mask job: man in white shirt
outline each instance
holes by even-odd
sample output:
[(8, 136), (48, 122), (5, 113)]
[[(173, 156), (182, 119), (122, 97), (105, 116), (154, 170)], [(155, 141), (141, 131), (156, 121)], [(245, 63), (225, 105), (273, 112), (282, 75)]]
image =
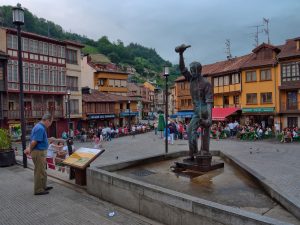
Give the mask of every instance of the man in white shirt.
[(234, 123), (230, 122), (228, 125), (230, 130), (230, 136), (234, 136)]

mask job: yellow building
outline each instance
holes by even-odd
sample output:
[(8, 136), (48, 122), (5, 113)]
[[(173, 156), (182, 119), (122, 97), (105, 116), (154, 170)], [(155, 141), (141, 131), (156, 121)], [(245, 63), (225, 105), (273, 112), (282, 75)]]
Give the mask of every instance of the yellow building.
[(242, 123), (251, 124), (255, 123), (262, 124), (263, 127), (273, 127), (274, 123), (274, 118), (276, 117), (279, 110), (278, 76), (277, 67), (278, 69), (277, 56), (280, 51), (280, 49), (274, 46), (263, 43), (252, 51), (253, 52), (248, 60), (241, 66), (242, 72), (242, 82), (241, 105), (243, 117), (242, 118)]
[(123, 69), (112, 63), (110, 61), (107, 57), (101, 54), (92, 54), (83, 57), (82, 62), (82, 73), (83, 71), (82, 80), (82, 87), (89, 87), (98, 90), (102, 92), (108, 92), (114, 94), (126, 96), (128, 91), (127, 87), (128, 73), (127, 71), (123, 71)]

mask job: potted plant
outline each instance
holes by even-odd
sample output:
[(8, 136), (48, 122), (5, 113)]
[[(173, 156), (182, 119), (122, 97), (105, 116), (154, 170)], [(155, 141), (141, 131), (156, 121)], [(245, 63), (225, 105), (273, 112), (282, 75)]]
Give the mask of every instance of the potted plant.
[(7, 130), (1, 129), (0, 127), (0, 167), (5, 166), (10, 166), (15, 164), (16, 162), (15, 157), (15, 153), (11, 145), (11, 138)]

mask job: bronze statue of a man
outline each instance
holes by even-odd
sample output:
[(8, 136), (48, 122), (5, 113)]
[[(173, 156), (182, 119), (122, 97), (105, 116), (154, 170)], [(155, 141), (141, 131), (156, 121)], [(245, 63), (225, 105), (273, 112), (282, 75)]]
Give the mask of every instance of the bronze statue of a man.
[(181, 72), (184, 76), (190, 83), (190, 92), (192, 100), (194, 107), (194, 113), (189, 125), (188, 124), (188, 129), (189, 151), (190, 159), (193, 160), (196, 153), (198, 153), (198, 142), (197, 129), (201, 126), (201, 144), (200, 155), (209, 155), (209, 146), (210, 128), (212, 121), (212, 113), (213, 97), (211, 85), (201, 74), (202, 70), (202, 65), (198, 62), (192, 62), (190, 65), (190, 71), (186, 68), (184, 63), (183, 52), (189, 47), (183, 44), (175, 48), (175, 50), (179, 55), (179, 67)]

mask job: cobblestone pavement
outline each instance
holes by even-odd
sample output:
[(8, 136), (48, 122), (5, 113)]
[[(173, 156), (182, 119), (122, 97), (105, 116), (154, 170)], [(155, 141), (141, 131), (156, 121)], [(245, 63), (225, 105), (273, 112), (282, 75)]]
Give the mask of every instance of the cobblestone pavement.
[[(51, 178), (47, 183), (55, 188), (48, 195), (40, 196), (33, 196), (33, 172), (18, 165), (10, 167), (0, 168), (0, 197), (1, 201), (0, 206), (0, 225), (37, 225), (41, 224), (46, 225), (93, 225), (116, 225), (120, 224), (135, 225), (141, 225), (160, 224), (151, 220), (106, 202), (100, 200), (87, 194), (84, 190), (68, 186)], [(111, 217), (109, 215), (112, 211), (116, 214)]]
[[(231, 138), (224, 140), (211, 140), (211, 150), (219, 150), (234, 157), (253, 171), (270, 184), (271, 184), (273, 189), (293, 200), (294, 204), (300, 207), (300, 143), (280, 143), (276, 141), (241, 141)], [(155, 136), (153, 132), (145, 134), (114, 139), (110, 142), (104, 142), (102, 147), (107, 150), (103, 154), (92, 163), (92, 166), (103, 165), (140, 158), (163, 153), (165, 152), (164, 141), (160, 137), (160, 135)], [(169, 152), (174, 152), (188, 149), (187, 140), (177, 140), (174, 145), (169, 145)], [(75, 147), (77, 148), (82, 146), (87, 147), (91, 147), (94, 145), (89, 142), (85, 143), (75, 142)]]

